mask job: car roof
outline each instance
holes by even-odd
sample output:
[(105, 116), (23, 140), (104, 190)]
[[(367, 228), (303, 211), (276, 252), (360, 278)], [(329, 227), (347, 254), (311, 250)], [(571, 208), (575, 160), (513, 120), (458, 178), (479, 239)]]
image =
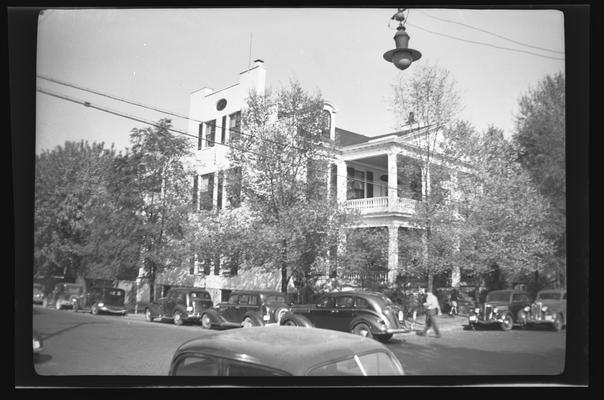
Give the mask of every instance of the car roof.
[(316, 328), (305, 328), (286, 326), (266, 326), (264, 327), (243, 328), (225, 331), (214, 332), (186, 342), (177, 349), (175, 356), (184, 353), (197, 353), (250, 362), (290, 373), (294, 375), (304, 375), (310, 368), (319, 364), (353, 355), (374, 351), (380, 351), (389, 352), (387, 348), (377, 341), (349, 333)]
[(178, 287), (176, 288), (172, 288), (168, 290), (171, 291), (198, 291), (207, 292), (207, 290), (203, 288), (193, 287)]
[(488, 292), (488, 294), (495, 293), (505, 293), (503, 292), (512, 293), (518, 293), (527, 294), (527, 292), (522, 290), (510, 289), (503, 289), (501, 290), (495, 290)]
[(278, 295), (285, 296), (285, 293), (276, 291), (264, 290), (233, 290), (230, 295), (239, 294), (257, 294), (274, 295)]

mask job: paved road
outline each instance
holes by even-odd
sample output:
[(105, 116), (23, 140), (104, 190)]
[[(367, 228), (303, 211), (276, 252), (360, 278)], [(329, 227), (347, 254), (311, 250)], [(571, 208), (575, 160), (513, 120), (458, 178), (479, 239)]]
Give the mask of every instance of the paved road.
[[(150, 323), (137, 318), (103, 315), (95, 316), (85, 313), (79, 313), (34, 307), (33, 326), (43, 337), (45, 350), (35, 368), (39, 375), (167, 375), (171, 356), (177, 347), (186, 340), (206, 334), (200, 326), (175, 326), (170, 323), (155, 322)], [(397, 335), (388, 346), (400, 359), (407, 374), (412, 375), (545, 375), (562, 373), (564, 366), (565, 344), (566, 334), (546, 331), (519, 331), (503, 332), (495, 330), (473, 332), (460, 329), (454, 329), (443, 333), (443, 338), (424, 337), (407, 334)]]

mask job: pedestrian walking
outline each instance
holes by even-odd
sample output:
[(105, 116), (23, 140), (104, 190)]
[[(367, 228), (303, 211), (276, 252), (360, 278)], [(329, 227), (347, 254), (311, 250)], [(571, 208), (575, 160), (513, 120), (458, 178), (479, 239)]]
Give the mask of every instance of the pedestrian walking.
[(410, 292), (408, 297), (408, 301), (409, 313), (411, 314), (412, 320), (411, 326), (411, 330), (415, 330), (415, 325), (417, 321), (417, 314), (420, 308), (422, 303), (421, 294), (421, 288), (419, 292)]
[(450, 317), (458, 314), (458, 293), (456, 289), (454, 288), (451, 293), (449, 298), (450, 304), (450, 308), (449, 313)]
[(436, 316), (440, 308), (437, 297), (431, 292), (426, 292), (426, 299), (423, 304), (426, 314), (425, 324), (424, 328), (422, 332), (416, 333), (421, 336), (425, 336), (429, 329), (432, 328), (435, 334), (435, 337), (439, 338), (441, 337), (436, 320)]

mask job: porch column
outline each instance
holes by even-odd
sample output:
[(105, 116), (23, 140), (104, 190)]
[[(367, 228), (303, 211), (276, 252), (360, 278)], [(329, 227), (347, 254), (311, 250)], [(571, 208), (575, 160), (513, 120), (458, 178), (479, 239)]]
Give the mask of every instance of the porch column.
[(337, 197), (337, 201), (339, 204), (344, 203), (347, 199), (347, 170), (345, 161), (339, 161), (336, 163), (337, 169), (337, 179), (336, 183), (337, 189), (336, 188)]
[(398, 198), (397, 170), (397, 153), (393, 152), (388, 153), (388, 207), (391, 208), (397, 204)]
[(395, 224), (395, 225), (388, 226), (389, 235), (388, 252), (388, 278), (389, 284), (394, 284), (398, 273), (399, 255), (398, 236), (398, 232), (399, 226)]

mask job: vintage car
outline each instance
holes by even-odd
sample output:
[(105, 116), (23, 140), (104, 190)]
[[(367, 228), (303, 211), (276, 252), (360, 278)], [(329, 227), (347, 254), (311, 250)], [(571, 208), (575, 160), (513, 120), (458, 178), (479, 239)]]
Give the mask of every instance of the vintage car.
[(34, 283), (33, 286), (33, 304), (37, 304), (40, 305), (44, 304), (44, 289), (43, 285), (38, 283)]
[(206, 289), (191, 287), (170, 288), (165, 296), (149, 304), (145, 309), (145, 319), (151, 323), (155, 318), (172, 320), (175, 325), (181, 325), (185, 322), (199, 322), (202, 314), (208, 308), (212, 307), (213, 303), (209, 292)]
[(470, 311), (476, 309), (476, 303), (474, 299), (468, 294), (466, 290), (462, 290), (462, 288), (451, 288), (447, 287), (445, 288), (439, 288), (435, 290), (435, 294), (442, 305), (442, 312), (446, 314), (451, 313), (451, 295), (455, 289), (456, 290), (457, 296), (457, 315), (468, 315)]
[(72, 300), (73, 301), (72, 308), (74, 312), (81, 310), (89, 311), (91, 314), (96, 315), (100, 313), (118, 314), (123, 316), (127, 314), (127, 308), (125, 305), (125, 291), (122, 289), (110, 287), (93, 287), (82, 295)]
[(40, 353), (44, 350), (43, 343), (42, 339), (38, 332), (34, 330), (32, 334), (33, 344), (33, 354), (34, 362), (40, 361), (39, 360), (40, 356)]
[(237, 329), (224, 332), (213, 332), (184, 343), (178, 348), (173, 356), (169, 371), (169, 376), (281, 376), (372, 375), (404, 375), (403, 369), (397, 358), (386, 346), (373, 340), (346, 333), (320, 329), (303, 329), (286, 326), (267, 326), (251, 329)]
[(80, 284), (68, 283), (57, 283), (52, 292), (49, 296), (45, 297), (44, 304), (46, 306), (54, 306), (58, 310), (65, 308), (72, 308), (74, 300), (80, 297), (84, 292), (84, 286)]
[(548, 325), (556, 331), (560, 331), (566, 323), (566, 298), (567, 294), (566, 289), (549, 289), (539, 291), (533, 304), (524, 308), (526, 319), (526, 327), (538, 325)]
[(523, 326), (525, 322), (524, 313), (524, 308), (530, 306), (531, 302), (528, 293), (523, 291), (508, 289), (510, 290), (499, 290), (487, 292), (485, 303), (471, 312), (468, 317), (469, 321), (469, 328), (474, 329), (482, 326), (493, 325), (498, 325), (502, 330), (507, 331), (511, 330), (514, 325)]
[(270, 324), (278, 324), (285, 313), (290, 310), (286, 302), (286, 297), (284, 293), (273, 291), (239, 290), (231, 293), (227, 302), (222, 302), (204, 312), (201, 317), (201, 326), (206, 329), (215, 328), (227, 329), (232, 328), (262, 326)]
[(281, 321), (281, 325), (307, 326), (349, 332), (362, 336), (371, 337), (383, 342), (390, 340), (395, 333), (409, 332), (404, 327), (404, 314), (401, 307), (395, 304), (386, 296), (380, 292), (360, 291), (348, 291), (344, 292), (334, 292), (326, 294), (320, 297), (316, 304), (296, 305), (291, 307), (290, 312), (285, 314)]

